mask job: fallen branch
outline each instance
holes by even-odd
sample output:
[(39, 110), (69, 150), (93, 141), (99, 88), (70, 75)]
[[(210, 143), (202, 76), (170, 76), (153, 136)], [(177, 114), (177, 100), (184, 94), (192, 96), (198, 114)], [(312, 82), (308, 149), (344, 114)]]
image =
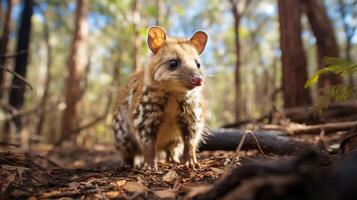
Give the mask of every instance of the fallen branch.
[[(300, 142), (294, 140), (289, 137), (281, 135), (281, 132), (273, 131), (255, 131), (254, 134), (260, 145), (262, 150), (266, 153), (278, 154), (279, 155), (285, 155), (296, 154), (304, 151), (310, 149), (315, 149), (312, 144)], [(219, 129), (214, 131), (212, 135), (207, 136), (206, 142), (202, 144), (199, 149), (201, 151), (211, 151), (220, 150), (235, 151), (240, 142), (244, 136), (244, 130), (228, 129)], [(241, 149), (246, 150), (258, 149), (255, 139), (252, 135), (247, 135)]]
[(263, 130), (272, 130), (279, 131), (290, 134), (319, 134), (322, 130), (326, 133), (330, 133), (338, 131), (347, 131), (353, 129), (356, 125), (357, 127), (357, 121), (353, 121), (349, 122), (341, 122), (331, 123), (316, 125), (306, 125), (291, 123), (293, 124), (283, 125), (265, 125), (260, 128)]
[(15, 144), (4, 142), (0, 142), (0, 146), (9, 146), (20, 147), (20, 145), (19, 144)]

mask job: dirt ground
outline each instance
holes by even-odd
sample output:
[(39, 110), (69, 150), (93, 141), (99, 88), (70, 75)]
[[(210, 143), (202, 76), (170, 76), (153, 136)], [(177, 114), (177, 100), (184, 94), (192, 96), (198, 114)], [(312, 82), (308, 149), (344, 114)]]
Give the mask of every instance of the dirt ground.
[[(240, 151), (240, 162), (236, 162), (236, 152), (223, 151), (199, 152), (198, 157), (201, 167), (195, 170), (187, 168), (179, 164), (159, 162), (159, 170), (155, 172), (149, 172), (131, 168), (122, 164), (113, 148), (109, 145), (97, 145), (91, 148), (74, 147), (48, 148), (43, 146), (34, 148), (30, 151), (21, 151), (14, 148), (0, 151), (0, 179), (1, 199), (188, 199), (210, 188), (214, 182), (235, 166), (241, 165), (250, 160), (270, 160), (279, 159), (286, 156), (272, 155), (266, 152), (266, 158), (256, 150)], [(334, 144), (339, 142), (339, 137), (335, 135), (324, 138), (333, 155)], [(297, 139), (317, 143), (317, 136), (303, 136)]]

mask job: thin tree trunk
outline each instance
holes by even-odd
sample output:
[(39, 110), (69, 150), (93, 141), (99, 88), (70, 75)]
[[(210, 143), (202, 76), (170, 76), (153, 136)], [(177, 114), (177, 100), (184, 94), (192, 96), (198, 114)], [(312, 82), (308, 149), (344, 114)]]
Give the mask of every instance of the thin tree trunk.
[[(33, 13), (33, 7), (34, 3), (33, 0), (24, 0), (24, 6), (21, 18), (21, 21), (18, 33), (18, 37), (16, 52), (24, 52), (16, 55), (15, 61), (15, 66), (14, 71), (21, 76), (26, 77), (27, 68), (28, 60), (30, 39), (31, 27), (31, 21)], [(12, 82), (12, 86), (17, 86), (11, 88), (9, 98), (9, 105), (13, 108), (17, 110), (21, 109), (24, 103), (24, 97), (26, 86), (24, 82), (20, 79), (14, 76)], [(12, 119), (16, 127), (16, 132), (19, 133), (22, 129), (21, 116), (17, 116)], [(5, 131), (6, 135), (9, 131), (10, 125), (8, 121), (5, 126)]]
[[(7, 0), (7, 10), (4, 22), (2, 23), (4, 24), (3, 28), (3, 32), (2, 36), (0, 40), (0, 66), (5, 66), (6, 64), (6, 58), (2, 57), (6, 55), (8, 47), (9, 36), (10, 30), (10, 26), (13, 3), (12, 0)], [(1, 100), (3, 95), (4, 89), (4, 71), (2, 70), (0, 70), (0, 100)]]
[(155, 4), (156, 8), (156, 15), (155, 17), (156, 25), (159, 26), (163, 24), (163, 18), (162, 13), (163, 1), (161, 0), (156, 0), (155, 2), (156, 6)]
[(238, 10), (238, 5), (237, 5), (239, 0), (231, 0), (231, 11), (233, 15), (234, 27), (233, 25), (234, 31), (234, 43), (236, 59), (235, 62), (235, 70), (234, 74), (235, 80), (235, 120), (239, 122), (241, 112), (241, 108), (240, 105), (242, 104), (241, 99), (241, 90), (240, 69), (240, 39), (239, 32), (240, 22), (241, 16)]
[[(350, 25), (346, 19), (348, 12), (347, 10), (349, 6), (352, 6), (351, 10), (355, 8), (357, 8), (357, 6), (353, 5), (353, 3), (349, 4), (347, 4), (343, 1), (345, 0), (338, 0), (339, 6), (339, 12), (341, 16), (341, 19), (343, 24), (343, 28), (345, 36), (345, 59), (349, 61), (351, 61), (352, 57), (351, 53), (352, 49), (352, 39), (356, 31), (357, 27), (357, 26)], [(349, 83), (350, 85), (354, 85), (353, 74), (349, 74)], [(353, 14), (356, 15), (351, 17), (356, 17), (357, 15), (357, 14)]]
[(87, 13), (87, 9), (86, 0), (76, 0), (77, 3), (75, 19), (75, 29), (73, 33), (73, 39), (69, 56), (68, 65), (68, 75), (66, 83), (66, 90), (65, 97), (66, 107), (63, 114), (62, 119), (62, 130), (61, 134), (68, 140), (70, 136), (70, 133), (78, 127), (79, 123), (79, 114), (81, 95), (82, 93), (80, 85), (82, 79), (84, 74), (87, 59), (86, 52), (86, 44), (85, 40), (87, 36), (88, 32), (88, 28), (86, 19)]
[(278, 4), (280, 28), (280, 43), (282, 55), (281, 54), (282, 64), (282, 70), (283, 72), (282, 83), (284, 102), (284, 108), (303, 106), (304, 105), (309, 105), (311, 101), (310, 91), (308, 89), (304, 89), (304, 85), (307, 79), (307, 69), (306, 56), (304, 51), (303, 46), (301, 35), (301, 26), (300, 19), (301, 13), (300, 0), (278, 0)]
[[(334, 33), (334, 29), (330, 20), (327, 14), (324, 4), (322, 0), (302, 0), (303, 4), (304, 3), (307, 16), (315, 37), (316, 41), (318, 56), (318, 68), (321, 69), (325, 67), (323, 60), (324, 57), (339, 57), (339, 51), (336, 39)], [(318, 84), (318, 87), (323, 87), (342, 83), (342, 79), (341, 77), (331, 73), (332, 74), (326, 74), (322, 76)]]
[(44, 90), (40, 103), (41, 107), (39, 115), (39, 120), (36, 129), (36, 135), (40, 136), (42, 132), (43, 126), (45, 120), (46, 114), (46, 109), (48, 100), (50, 84), (52, 79), (51, 73), (52, 59), (52, 48), (50, 42), (50, 40), (49, 29), (45, 11), (44, 13), (43, 11), (44, 21), (43, 25), (44, 31), (44, 40), (46, 45), (47, 51), (46, 75), (46, 79), (44, 85)]
[(140, 64), (140, 54), (141, 42), (139, 30), (139, 24), (141, 19), (140, 14), (140, 2), (139, 4), (138, 0), (134, 0), (132, 4), (133, 20), (134, 41), (134, 46), (133, 55), (134, 53), (133, 68), (134, 72), (136, 72), (140, 70), (141, 69)]

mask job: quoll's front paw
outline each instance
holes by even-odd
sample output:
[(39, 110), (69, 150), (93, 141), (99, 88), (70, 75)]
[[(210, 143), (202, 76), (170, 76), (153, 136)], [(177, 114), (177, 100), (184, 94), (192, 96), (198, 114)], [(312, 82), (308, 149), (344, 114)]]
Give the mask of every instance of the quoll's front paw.
[(143, 170), (148, 171), (156, 171), (158, 170), (158, 166), (157, 161), (158, 160), (154, 159), (151, 161), (147, 161), (144, 163)]
[(184, 165), (188, 168), (194, 169), (199, 168), (200, 168), (200, 166), (196, 158), (197, 157), (191, 156), (185, 156), (183, 162), (184, 160)]

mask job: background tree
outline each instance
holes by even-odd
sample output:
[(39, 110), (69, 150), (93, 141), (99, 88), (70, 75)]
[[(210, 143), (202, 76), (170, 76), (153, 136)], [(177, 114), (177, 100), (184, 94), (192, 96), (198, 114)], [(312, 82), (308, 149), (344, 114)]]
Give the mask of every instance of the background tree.
[[(13, 4), (13, 0), (8, 0), (6, 1), (7, 5), (7, 9), (4, 20), (3, 25), (2, 35), (0, 41), (0, 65), (1, 67), (5, 67), (6, 65), (6, 58), (3, 57), (7, 54), (7, 53), (9, 38), (10, 31), (11, 19)], [(0, 101), (2, 98), (5, 87), (4, 89), (4, 71), (2, 70), (0, 70)], [(1, 3), (0, 3), (1, 5), (3, 4)]]
[(86, 47), (85, 42), (88, 32), (88, 27), (86, 18), (88, 10), (87, 3), (85, 0), (76, 0), (76, 10), (73, 37), (71, 48), (68, 60), (68, 76), (66, 82), (66, 90), (65, 97), (66, 107), (63, 114), (62, 121), (62, 133), (66, 138), (70, 137), (71, 130), (72, 131), (79, 126), (79, 116), (81, 105), (82, 90), (81, 89), (81, 83), (84, 73), (87, 59), (86, 54)]
[[(340, 13), (344, 33), (345, 37), (345, 48), (344, 52), (345, 54), (344, 58), (349, 61), (353, 60), (352, 59), (352, 49), (353, 45), (352, 40), (356, 32), (357, 28), (357, 24), (355, 24), (351, 23), (351, 20), (357, 18), (357, 11), (356, 13), (357, 7), (357, 1), (355, 0), (348, 1), (342, 0), (338, 0), (339, 13)], [(353, 75), (349, 75), (349, 81), (350, 85), (354, 85), (355, 83), (354, 82)]]
[(235, 120), (238, 121), (242, 112), (241, 110), (245, 107), (241, 106), (242, 105), (241, 90), (241, 76), (240, 67), (241, 63), (240, 58), (241, 54), (240, 51), (240, 32), (239, 34), (240, 22), (242, 17), (247, 8), (247, 7), (251, 1), (252, 0), (230, 0), (231, 6), (231, 13), (232, 11), (234, 26), (233, 24), (234, 36), (234, 44), (236, 57), (235, 64), (235, 70), (234, 75), (235, 79)]
[[(33, 8), (34, 4), (33, 0), (26, 0), (22, 2), (24, 5), (21, 17), (21, 21), (20, 26), (18, 31), (16, 52), (14, 72), (23, 77), (26, 77), (28, 64), (29, 52), (31, 29), (32, 24), (31, 21), (33, 13)], [(12, 82), (12, 86), (10, 90), (9, 97), (9, 104), (10, 108), (8, 112), (13, 113), (22, 109), (25, 99), (25, 94), (26, 86), (25, 82), (16, 76), (14, 76)], [(19, 133), (22, 129), (22, 123), (20, 115), (15, 115), (12, 120), (16, 128), (15, 132)], [(5, 128), (5, 134), (9, 131), (10, 124), (7, 122)]]
[[(323, 61), (323, 57), (339, 57), (339, 51), (336, 39), (334, 33), (334, 29), (328, 16), (325, 8), (323, 0), (301, 0), (304, 4), (307, 17), (313, 31), (314, 35), (316, 39), (317, 53), (317, 57), (318, 69), (322, 69), (322, 68), (326, 67)], [(342, 83), (342, 78), (333, 74), (324, 74), (321, 78), (318, 85), (320, 88), (325, 86), (334, 85)]]
[(301, 16), (301, 7), (300, 0), (293, 0), (289, 1), (283, 0), (278, 0), (278, 4), (280, 28), (280, 42), (282, 65), (282, 85), (284, 100), (284, 108), (295, 107), (305, 105), (309, 105), (311, 102), (311, 98), (309, 90), (304, 89), (304, 85), (307, 80), (307, 67), (306, 58), (301, 37), (301, 24), (300, 20)]
[(134, 34), (134, 55), (133, 60), (134, 58), (133, 65), (133, 69), (134, 71), (138, 71), (141, 69), (140, 62), (140, 56), (141, 40), (139, 30), (140, 32), (140, 24), (139, 24), (141, 19), (140, 8), (140, 4), (139, 0), (133, 0), (132, 5), (132, 15), (133, 13), (132, 19), (132, 23)]

